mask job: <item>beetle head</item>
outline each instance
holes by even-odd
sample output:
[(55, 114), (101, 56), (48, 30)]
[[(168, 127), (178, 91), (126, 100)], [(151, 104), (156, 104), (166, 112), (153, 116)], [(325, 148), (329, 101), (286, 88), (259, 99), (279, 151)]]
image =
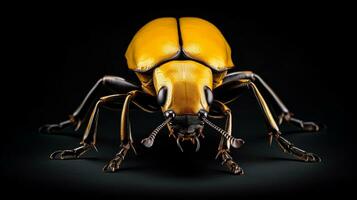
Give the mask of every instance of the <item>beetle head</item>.
[(199, 148), (199, 142), (197, 137), (202, 131), (204, 123), (200, 117), (201, 113), (206, 113), (206, 115), (213, 100), (212, 85), (212, 74), (211, 69), (197, 62), (188, 60), (179, 60), (175, 61), (171, 61), (164, 64), (154, 70), (153, 80), (156, 91), (158, 104), (161, 106), (162, 111), (167, 119), (171, 118), (169, 125), (171, 133), (177, 138), (177, 141), (183, 141), (187, 140), (198, 145), (195, 149)]
[(164, 115), (168, 117), (174, 115), (170, 123), (171, 128), (177, 133), (189, 135), (202, 128), (203, 124), (201, 119), (199, 118), (199, 114), (203, 112), (207, 113), (213, 100), (212, 85), (212, 73), (209, 68), (197, 62), (188, 60), (177, 60), (168, 62), (155, 69), (153, 77), (155, 88), (157, 92), (157, 102), (161, 107)]
[(158, 103), (161, 107), (163, 112), (171, 110), (178, 116), (197, 116), (200, 110), (209, 111), (209, 107), (213, 100), (213, 96), (212, 89), (213, 81), (211, 69), (197, 62), (188, 60), (178, 60), (176, 61), (171, 61), (164, 64), (154, 70), (153, 79), (154, 84), (157, 96)]

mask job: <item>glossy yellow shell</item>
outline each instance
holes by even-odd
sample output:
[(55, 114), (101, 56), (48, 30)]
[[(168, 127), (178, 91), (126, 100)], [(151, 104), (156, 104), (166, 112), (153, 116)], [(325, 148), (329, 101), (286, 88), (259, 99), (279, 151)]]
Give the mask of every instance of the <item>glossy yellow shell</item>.
[(152, 21), (147, 24), (138, 31), (130, 43), (125, 55), (127, 60), (128, 68), (136, 73), (141, 82), (141, 86), (145, 92), (154, 96), (157, 94), (161, 87), (167, 87), (168, 91), (166, 103), (162, 107), (162, 111), (173, 110), (177, 115), (196, 114), (202, 109), (209, 111), (209, 106), (206, 100), (204, 88), (208, 87), (212, 90), (221, 84), (228, 70), (234, 66), (231, 57), (231, 51), (230, 47), (221, 33), (214, 25), (207, 21), (199, 18), (187, 17), (177, 19), (169, 18), (160, 18)]
[(186, 17), (179, 20), (182, 39), (182, 50), (184, 51), (185, 55), (195, 60), (201, 61), (212, 68), (217, 71), (223, 71), (233, 67), (234, 65), (231, 58), (231, 50), (229, 45), (221, 33), (214, 25), (207, 21), (199, 18)]
[[(189, 17), (179, 18), (181, 19), (171, 18), (168, 17), (156, 19), (148, 23), (138, 31), (130, 43), (125, 55), (126, 57), (129, 69), (139, 72), (145, 72), (157, 66), (167, 60), (173, 59), (181, 53), (181, 51), (189, 58), (199, 61), (217, 71), (223, 71), (233, 67), (234, 65), (231, 58), (231, 50), (229, 45), (222, 34), (214, 25), (207, 21), (199, 18)], [(182, 41), (180, 43), (180, 37)]]
[(130, 69), (139, 72), (145, 72), (151, 69), (159, 64), (159, 63), (174, 57), (180, 52), (180, 48), (178, 34), (177, 23), (175, 18), (160, 18), (150, 22), (140, 29), (136, 34), (129, 45), (125, 55), (127, 60), (129, 70)]

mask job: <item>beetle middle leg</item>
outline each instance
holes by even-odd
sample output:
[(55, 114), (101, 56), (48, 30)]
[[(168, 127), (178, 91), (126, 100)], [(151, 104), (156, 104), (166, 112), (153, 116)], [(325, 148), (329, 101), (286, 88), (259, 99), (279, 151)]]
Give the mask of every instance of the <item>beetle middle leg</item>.
[(269, 133), (270, 143), (273, 138), (274, 138), (277, 143), (278, 143), (280, 148), (285, 152), (291, 154), (297, 158), (304, 161), (309, 162), (320, 162), (321, 158), (317, 155), (316, 154), (307, 152), (297, 147), (293, 144), (283, 137), (282, 138), (281, 133), (272, 115), (269, 108), (264, 99), (257, 88), (254, 83), (250, 82), (249, 84), (255, 95), (265, 115), (265, 118), (267, 122), (268, 128), (269, 128), (271, 132)]
[(133, 146), (133, 141), (131, 133), (131, 128), (129, 116), (129, 106), (132, 102), (137, 106), (143, 110), (147, 112), (157, 112), (160, 108), (156, 103), (156, 99), (152, 96), (137, 90), (135, 90), (128, 93), (125, 99), (121, 115), (120, 137), (121, 143), (121, 147), (119, 151), (112, 160), (111, 160), (103, 167), (103, 171), (108, 172), (114, 172), (120, 169), (122, 163), (129, 149), (132, 148), (136, 154), (136, 152)]
[[(216, 157), (216, 159), (220, 157), (222, 162), (222, 165), (224, 165), (228, 168), (231, 173), (239, 175), (243, 175), (244, 173), (243, 169), (235, 162), (230, 154), (230, 142), (225, 137), (221, 136), (221, 139), (218, 147), (218, 151)], [(230, 136), (232, 132), (232, 119), (231, 110), (225, 105), (222, 102), (215, 100), (212, 105), (210, 116), (212, 117), (221, 118), (226, 118), (225, 130)]]
[(126, 95), (120, 94), (116, 94), (114, 95), (110, 95), (102, 97), (98, 100), (94, 107), (92, 112), (86, 129), (82, 139), (81, 146), (77, 148), (69, 150), (60, 150), (56, 151), (50, 155), (51, 160), (52, 159), (60, 160), (69, 159), (76, 159), (78, 158), (93, 148), (95, 148), (97, 131), (97, 127), (100, 108), (111, 103), (117, 103), (121, 101)]

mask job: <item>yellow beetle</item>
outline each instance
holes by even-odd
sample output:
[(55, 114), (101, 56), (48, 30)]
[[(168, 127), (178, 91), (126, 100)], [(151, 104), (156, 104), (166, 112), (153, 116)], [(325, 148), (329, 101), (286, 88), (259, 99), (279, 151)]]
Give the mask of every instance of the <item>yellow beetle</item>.
[[(119, 169), (130, 147), (135, 151), (130, 129), (129, 114), (129, 107), (131, 103), (147, 112), (156, 112), (161, 110), (166, 119), (147, 137), (140, 142), (147, 147), (152, 147), (156, 136), (163, 127), (167, 126), (170, 134), (177, 142), (178, 147), (183, 151), (180, 142), (187, 140), (196, 145), (196, 151), (199, 150), (203, 127), (207, 125), (216, 130), (221, 136), (217, 157), (221, 159), (223, 164), (234, 174), (243, 174), (243, 171), (230, 155), (230, 147), (239, 148), (244, 142), (243, 140), (232, 136), (232, 116), (231, 111), (226, 104), (235, 100), (243, 90), (252, 90), (265, 116), (268, 128), (270, 142), (274, 139), (284, 151), (291, 154), (299, 159), (309, 162), (317, 162), (321, 160), (316, 154), (306, 152), (298, 148), (281, 136), (278, 124), (285, 122), (291, 123), (306, 131), (319, 131), (319, 126), (312, 122), (307, 122), (294, 118), (291, 113), (264, 80), (253, 72), (247, 71), (236, 72), (227, 74), (228, 70), (234, 67), (231, 57), (231, 49), (221, 32), (211, 23), (202, 19), (193, 17), (173, 18), (169, 17), (156, 19), (148, 23), (137, 32), (130, 44), (125, 55), (129, 69), (134, 71), (141, 83), (140, 87), (121, 78), (114, 76), (106, 76), (100, 79), (93, 87), (75, 112), (69, 115), (69, 119), (57, 124), (48, 124), (41, 127), (39, 131), (48, 133), (59, 131), (67, 127), (73, 127), (76, 131), (82, 124), (88, 111), (92, 111), (80, 147), (68, 150), (60, 150), (51, 154), (50, 159), (74, 159), (95, 148), (97, 123), (100, 106), (114, 106), (118, 104), (122, 105), (120, 136), (122, 144), (120, 150), (115, 156), (102, 170), (114, 173)], [(276, 122), (266, 102), (256, 86), (255, 82), (265, 89), (273, 98), (281, 110), (281, 114)], [(219, 128), (207, 118), (226, 118), (226, 128)], [(113, 92), (105, 96), (100, 96), (102, 88), (110, 88)]]

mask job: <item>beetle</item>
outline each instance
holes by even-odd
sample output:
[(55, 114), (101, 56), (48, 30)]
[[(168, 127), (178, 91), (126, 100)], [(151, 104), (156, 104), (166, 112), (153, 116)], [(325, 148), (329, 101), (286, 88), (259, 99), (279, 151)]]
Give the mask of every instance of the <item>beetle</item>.
[[(160, 130), (167, 126), (169, 133), (176, 141), (178, 146), (182, 152), (181, 142), (187, 140), (196, 145), (196, 152), (200, 147), (200, 138), (204, 138), (203, 129), (206, 124), (215, 130), (221, 137), (216, 158), (220, 158), (224, 166), (234, 174), (243, 174), (242, 168), (235, 162), (230, 154), (230, 147), (237, 148), (244, 144), (244, 140), (232, 136), (232, 113), (227, 104), (235, 100), (243, 91), (247, 90), (253, 93), (263, 112), (268, 129), (269, 142), (275, 141), (284, 152), (289, 153), (301, 160), (308, 162), (318, 162), (322, 159), (316, 154), (307, 152), (297, 147), (282, 136), (279, 127), (283, 122), (290, 123), (298, 127), (303, 131), (319, 131), (320, 127), (316, 123), (303, 121), (292, 116), (293, 115), (267, 83), (258, 75), (250, 71), (240, 71), (231, 73), (227, 72), (234, 67), (231, 56), (231, 50), (229, 45), (219, 29), (211, 23), (203, 19), (194, 17), (186, 17), (178, 18), (166, 17), (156, 19), (143, 26), (136, 34), (129, 45), (125, 54), (129, 70), (134, 71), (140, 81), (141, 85), (136, 85), (120, 77), (114, 76), (105, 76), (96, 82), (77, 109), (66, 120), (56, 124), (46, 124), (40, 128), (40, 132), (51, 133), (60, 131), (65, 128), (72, 127), (76, 132), (82, 126), (82, 122), (89, 116), (88, 123), (79, 147), (75, 149), (54, 151), (50, 156), (51, 159), (77, 159), (90, 150), (95, 149), (98, 119), (98, 114), (101, 107), (106, 106), (110, 107), (120, 102), (122, 104), (120, 134), (121, 145), (118, 153), (102, 168), (106, 172), (113, 172), (118, 171), (129, 149), (135, 150), (130, 128), (129, 113), (129, 105), (133, 105), (147, 112), (162, 112), (165, 119), (149, 136), (141, 141), (144, 146), (151, 147), (154, 143), (156, 137)], [(261, 93), (256, 83), (269, 93), (281, 111), (281, 114), (275, 119)], [(226, 124), (224, 129), (216, 125), (208, 118), (225, 118)], [(104, 88), (109, 88), (112, 92), (104, 96), (100, 95)]]

